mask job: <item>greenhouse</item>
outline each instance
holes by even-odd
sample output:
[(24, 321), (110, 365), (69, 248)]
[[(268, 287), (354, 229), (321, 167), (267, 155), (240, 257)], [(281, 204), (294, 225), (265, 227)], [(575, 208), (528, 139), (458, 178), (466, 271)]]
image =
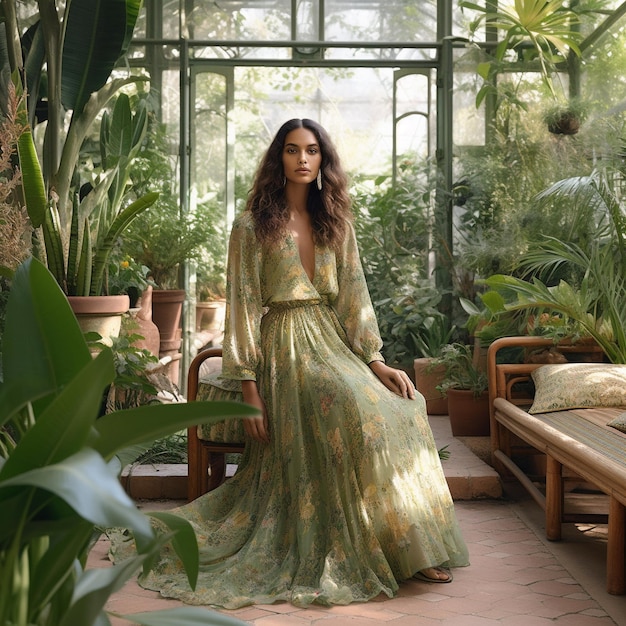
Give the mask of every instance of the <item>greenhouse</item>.
[[(263, 381), (261, 342), (238, 353), (237, 323), (260, 342), (239, 306), (257, 282), (238, 284), (233, 258), (247, 268), (256, 258), (245, 245), (233, 252), (241, 217), (277, 194), (287, 202), (294, 188), (282, 155), (283, 191), (258, 192), (267, 149), (288, 120), (311, 120), (328, 133), (345, 172), (359, 268), (346, 284), (358, 284), (361, 270), (366, 294), (323, 294), (317, 281), (351, 266), (314, 198), (343, 212), (341, 182), (311, 178), (306, 212), (314, 224), (308, 269), (305, 249), (297, 245), (300, 271), (331, 310), (343, 342), (374, 371), (383, 362), (385, 376), (375, 374), (395, 395), (406, 380), (422, 400), (454, 502), (460, 502), (471, 566), (460, 568), (453, 558), (421, 567), (408, 587), (398, 591), (379, 572), (370, 597), (358, 586), (329, 590), (339, 579), (292, 599), (282, 624), (314, 623), (310, 602), (337, 626), (349, 623), (335, 609), (343, 604), (377, 609), (343, 614), (364, 623), (431, 618), (439, 624), (447, 611), (462, 626), (465, 614), (457, 607), (434, 613), (393, 601), (428, 602), (417, 574), (454, 566), (454, 585), (436, 587), (449, 602), (475, 571), (490, 566), (483, 553), (490, 534), (469, 530), (475, 519), (500, 531), (521, 524), (518, 541), (548, 561), (492, 578), (499, 585), (528, 576), (528, 611), (494, 597), (466, 616), (504, 622), (508, 616), (565, 620), (583, 614), (590, 624), (621, 624), (626, 593), (626, 3), (617, 0), (0, 0), (0, 504), (16, 512), (0, 527), (0, 624), (165, 624), (148, 617), (122, 622), (110, 589), (70, 600), (93, 561), (91, 535), (113, 527), (130, 527), (137, 538), (138, 556), (154, 566), (163, 541), (124, 499), (149, 465), (182, 468), (184, 481), (170, 489), (163, 473), (157, 491), (160, 499), (195, 502), (220, 489), (247, 463), (253, 419), (245, 383)], [(282, 616), (262, 594), (235, 590), (223, 606), (206, 587), (201, 564), (198, 596), (169, 595), (189, 603), (234, 608), (234, 624)], [(359, 375), (342, 364), (325, 383), (310, 381), (326, 417), (338, 406), (330, 379)], [(372, 496), (373, 485), (359, 485), (360, 516), (380, 494), (404, 485), (402, 471)], [(304, 401), (307, 368), (282, 389), (294, 406)], [(354, 537), (341, 548), (360, 548), (360, 528), (376, 526), (376, 517), (349, 520)], [(522, 556), (503, 536), (493, 536), (508, 568)], [(580, 537), (598, 581), (587, 580), (575, 555)], [(273, 386), (289, 375), (294, 356), (272, 365)], [(278, 242), (255, 212), (255, 243)], [(178, 626), (218, 619), (193, 612), (172, 618)], [(389, 449), (370, 466), (400, 463), (404, 450)], [(383, 347), (370, 348), (363, 333), (372, 318)], [(578, 598), (586, 605), (557, 610), (546, 598)], [(259, 329), (277, 312), (276, 302), (264, 296)], [(159, 523), (182, 537), (190, 531), (163, 513)], [(270, 261), (260, 262), (259, 293), (268, 286)], [(314, 503), (330, 533), (342, 524)], [(333, 463), (339, 445), (330, 430), (325, 436)], [(397, 409), (378, 416), (394, 432)], [(307, 321), (303, 334), (312, 345), (321, 342)], [(181, 546), (183, 562), (193, 570), (196, 558)], [(224, 360), (230, 373), (212, 390)], [(371, 388), (364, 394), (371, 405), (382, 401)], [(499, 524), (494, 502), (509, 507)], [(471, 507), (490, 501), (483, 519)], [(330, 271), (320, 250), (332, 249)], [(472, 477), (474, 460), (487, 474)], [(539, 521), (521, 510), (537, 506)], [(285, 272), (280, 287), (286, 289), (292, 274)], [(48, 574), (41, 574), (72, 543)], [(289, 227), (296, 243), (302, 226)]]

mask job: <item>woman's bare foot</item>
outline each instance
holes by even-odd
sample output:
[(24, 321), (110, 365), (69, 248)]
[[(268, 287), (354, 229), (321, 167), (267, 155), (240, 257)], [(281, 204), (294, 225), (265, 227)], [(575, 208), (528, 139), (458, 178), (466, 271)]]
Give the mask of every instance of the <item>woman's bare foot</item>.
[(451, 571), (444, 567), (432, 567), (421, 570), (414, 574), (413, 578), (424, 582), (439, 583), (447, 583), (452, 582), (453, 578)]

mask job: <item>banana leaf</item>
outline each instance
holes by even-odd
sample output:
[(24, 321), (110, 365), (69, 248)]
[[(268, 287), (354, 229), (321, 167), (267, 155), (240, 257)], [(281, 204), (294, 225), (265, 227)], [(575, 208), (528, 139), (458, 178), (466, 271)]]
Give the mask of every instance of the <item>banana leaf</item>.
[[(136, 19), (142, 2), (137, 0), (73, 0), (68, 5), (65, 21), (65, 33), (62, 54), (62, 69), (63, 67), (61, 94), (63, 105), (77, 115), (81, 113), (92, 92), (98, 91), (106, 82), (117, 62), (128, 46), (126, 31), (134, 29), (134, 22), (130, 25), (128, 20)], [(133, 7), (131, 11), (127, 11), (127, 6)]]
[[(158, 531), (125, 493), (118, 478), (121, 466), (114, 454), (126, 446), (174, 432), (194, 423), (215, 423), (229, 416), (259, 415), (257, 410), (245, 404), (201, 402), (146, 406), (97, 418), (103, 392), (114, 376), (112, 352), (106, 347), (93, 359), (66, 298), (51, 273), (38, 260), (30, 258), (16, 270), (7, 310), (7, 323), (2, 345), (4, 380), (0, 386), (0, 525), (0, 623), (26, 623), (32, 626), (95, 626), (111, 622), (104, 608), (111, 595), (142, 568), (153, 565), (163, 544), (169, 540), (183, 563), (192, 588), (197, 580), (199, 562), (197, 542), (190, 523), (171, 512), (154, 514), (167, 530)], [(82, 568), (95, 536), (110, 526), (128, 528), (136, 544), (138, 554), (112, 567), (86, 571)], [(223, 617), (211, 611), (182, 608), (160, 618), (155, 614), (140, 614), (138, 624), (225, 624)]]

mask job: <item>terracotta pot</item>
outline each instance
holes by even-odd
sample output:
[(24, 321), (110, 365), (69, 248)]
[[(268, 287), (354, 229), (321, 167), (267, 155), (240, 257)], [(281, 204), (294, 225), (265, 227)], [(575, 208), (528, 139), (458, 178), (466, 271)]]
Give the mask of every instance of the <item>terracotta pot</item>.
[(224, 324), (226, 303), (225, 300), (214, 300), (216, 301), (196, 302), (196, 331), (209, 330), (221, 330)]
[(178, 328), (175, 333), (172, 339), (165, 340), (161, 339), (160, 344), (160, 353), (167, 352), (177, 351), (180, 349), (182, 341), (182, 329)]
[(118, 337), (121, 329), (122, 315), (129, 310), (130, 302), (128, 295), (117, 295), (115, 296), (68, 296), (68, 300), (73, 311), (83, 332), (97, 332), (102, 338), (101, 342), (108, 346), (112, 346), (112, 339)]
[(489, 398), (488, 391), (483, 392), (480, 396), (476, 397), (471, 390), (450, 389), (447, 391), (448, 403), (448, 412), (453, 436), (457, 437), (470, 436), (489, 436), (490, 432), (489, 409)]
[(159, 330), (161, 342), (168, 341), (166, 342), (174, 341), (181, 322), (183, 304), (186, 294), (185, 290), (154, 290), (152, 293), (152, 320), (157, 326)]
[(445, 373), (445, 365), (439, 365), (431, 369), (432, 357), (414, 359), (414, 367), (416, 388), (424, 397), (426, 401), (427, 413), (431, 415), (444, 415), (448, 414), (448, 398), (435, 388), (443, 381)]

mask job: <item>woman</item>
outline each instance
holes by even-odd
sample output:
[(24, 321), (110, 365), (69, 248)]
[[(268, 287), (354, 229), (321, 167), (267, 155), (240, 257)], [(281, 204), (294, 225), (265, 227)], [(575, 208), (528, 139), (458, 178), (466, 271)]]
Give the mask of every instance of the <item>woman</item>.
[(196, 592), (190, 592), (174, 560), (167, 557), (142, 584), (189, 603), (213, 604), (228, 608), (283, 600), (298, 604), (340, 604), (371, 599), (382, 592), (392, 597), (400, 581), (414, 577), (433, 582), (451, 582), (450, 566), (467, 566), (468, 559), (426, 414), (425, 404), (405, 372), (386, 366), (380, 353), (381, 341), (358, 254), (345, 178), (336, 151), (323, 128), (311, 120), (293, 119), (281, 127), (262, 160), (245, 211), (234, 222), (229, 247), (226, 327), (223, 348), (223, 377), (239, 385), (245, 402), (259, 408), (262, 417), (244, 420), (249, 441), (236, 475), (215, 490), (177, 510), (194, 524), (201, 549), (201, 573)]

